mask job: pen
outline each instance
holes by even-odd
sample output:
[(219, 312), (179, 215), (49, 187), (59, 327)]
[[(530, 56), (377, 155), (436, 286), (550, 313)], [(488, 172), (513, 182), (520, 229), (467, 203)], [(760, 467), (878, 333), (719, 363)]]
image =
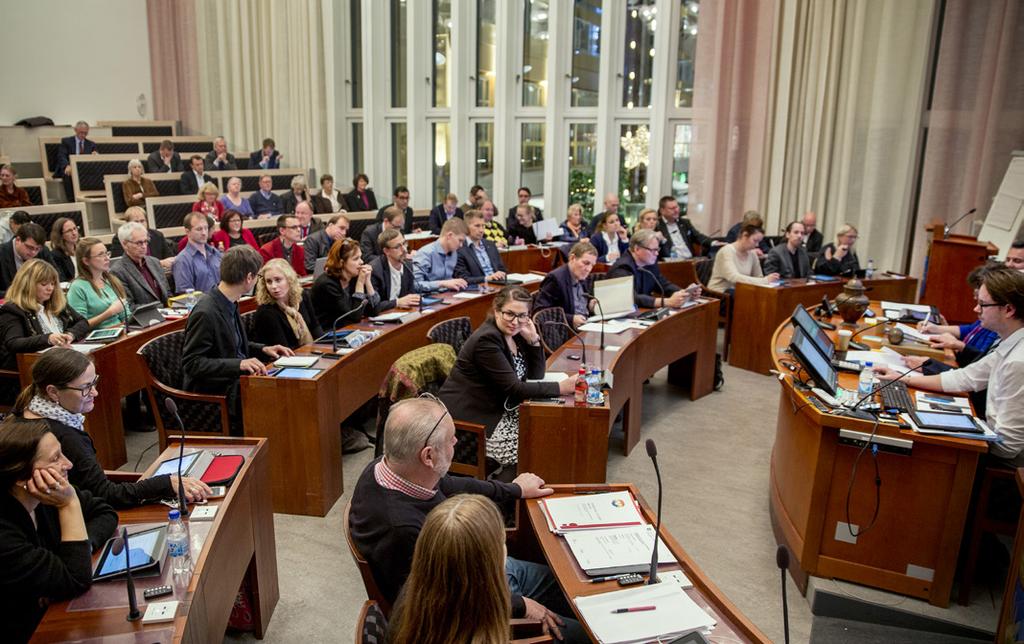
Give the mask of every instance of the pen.
[(637, 612), (650, 611), (656, 610), (656, 606), (652, 605), (648, 605), (644, 606), (640, 606), (614, 609), (610, 612), (613, 614), (617, 614)]
[(597, 583), (619, 579), (627, 575), (611, 575), (607, 576), (597, 577), (586, 580), (589, 583)]

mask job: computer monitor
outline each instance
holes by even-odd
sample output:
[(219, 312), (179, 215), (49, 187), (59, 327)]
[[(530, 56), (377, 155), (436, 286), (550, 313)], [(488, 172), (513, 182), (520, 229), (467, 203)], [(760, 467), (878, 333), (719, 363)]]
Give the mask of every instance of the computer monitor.
[(790, 347), (793, 354), (799, 361), (815, 384), (831, 396), (836, 395), (838, 377), (836, 369), (832, 366), (830, 361), (826, 358), (815, 348), (812, 340), (805, 334), (800, 327), (794, 328)]
[(812, 340), (815, 347), (831, 362), (835, 353), (835, 346), (831, 339), (827, 334), (814, 320), (805, 308), (799, 305), (797, 305), (791, 317), (794, 327), (801, 329)]
[(633, 277), (627, 275), (626, 277), (598, 280), (594, 281), (594, 296), (601, 304), (600, 310), (604, 319), (625, 316), (635, 311)]

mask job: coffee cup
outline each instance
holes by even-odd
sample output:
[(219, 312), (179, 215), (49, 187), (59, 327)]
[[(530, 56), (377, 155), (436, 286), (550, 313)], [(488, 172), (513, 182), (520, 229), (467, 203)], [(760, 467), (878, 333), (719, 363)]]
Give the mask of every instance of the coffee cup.
[(837, 333), (837, 351), (847, 351), (849, 348), (850, 342), (853, 332), (847, 329), (840, 329)]

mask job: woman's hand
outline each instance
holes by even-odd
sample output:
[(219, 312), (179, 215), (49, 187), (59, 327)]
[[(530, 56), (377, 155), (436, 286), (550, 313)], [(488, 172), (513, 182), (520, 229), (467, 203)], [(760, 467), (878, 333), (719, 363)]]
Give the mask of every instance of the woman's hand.
[(850, 249), (846, 244), (838, 246), (834, 255), (834, 259), (841, 260), (846, 256)]
[(69, 334), (59, 333), (51, 333), (48, 337), (48, 341), (51, 346), (60, 347), (67, 347), (73, 341), (73, 337)]
[(34, 469), (32, 476), (24, 485), (24, 489), (41, 503), (60, 508), (77, 501), (77, 495), (74, 489), (67, 480), (66, 476), (59, 469), (52, 467)]
[(115, 299), (108, 307), (105, 312), (107, 317), (112, 317), (118, 315), (124, 311), (124, 306), (123, 302), (119, 299)]
[[(185, 498), (190, 502), (204, 501), (213, 492), (208, 485), (202, 481), (191, 477), (184, 477), (180, 480), (184, 485)], [(177, 475), (170, 475), (171, 485), (177, 494), (179, 487), (179, 480)]]
[(529, 344), (537, 346), (540, 342), (539, 335), (533, 322), (532, 318), (528, 318), (520, 324), (518, 332)]

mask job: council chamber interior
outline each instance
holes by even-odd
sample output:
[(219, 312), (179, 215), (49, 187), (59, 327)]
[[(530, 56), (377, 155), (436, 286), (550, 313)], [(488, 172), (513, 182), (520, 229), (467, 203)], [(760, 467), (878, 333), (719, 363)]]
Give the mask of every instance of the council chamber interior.
[[(357, 482), (374, 479), (389, 410), (405, 398), (437, 393), (455, 429), (449, 476), (501, 481), (536, 473), (557, 493), (500, 504), (509, 556), (547, 566), (584, 641), (1021, 641), (1020, 490), (1012, 395), (1003, 393), (1024, 313), (1017, 319), (1014, 269), (1024, 270), (1024, 7), (1017, 0), (46, 0), (4, 2), (8, 90), (0, 103), (0, 280), (8, 292), (1, 312), (3, 413), (49, 419), (15, 400), (27, 386), (46, 395), (36, 366), (51, 345), (88, 355), (87, 412), (53, 411), (89, 436), (87, 459), (114, 485), (143, 486), (158, 470), (204, 498), (215, 483), (225, 490), (191, 507), (191, 574), (183, 583), (169, 558), (135, 579), (140, 612), (164, 600), (169, 617), (128, 621), (123, 576), (92, 580), (73, 595), (45, 596), (29, 633), (41, 642), (106, 637), (137, 641), (356, 640), (384, 635), (394, 599), (360, 548)], [(596, 576), (570, 544), (584, 537), (554, 528), (555, 503), (633, 497), (638, 524), (660, 524), (659, 584), (623, 585)], [(19, 269), (49, 263), (67, 295), (60, 299), (88, 324), (10, 331), (5, 310), (26, 320)], [(217, 355), (219, 339), (260, 337), (258, 309), (269, 307), (293, 351), (231, 356), (244, 366), (222, 379), (223, 371), (193, 371)], [(509, 354), (515, 396), (485, 407), (500, 385), (474, 376), (488, 332), (541, 357), (530, 369)], [(151, 498), (113, 505), (121, 526), (140, 533), (166, 523), (168, 507)], [(596, 616), (615, 596), (659, 605), (618, 624)], [(946, 388), (968, 380), (945, 374), (996, 363), (987, 394)], [(509, 641), (552, 641), (544, 618), (512, 619)], [(239, 329), (193, 315), (217, 292)], [(244, 250), (262, 265), (233, 289), (229, 269)], [(185, 432), (191, 472), (170, 467)], [(296, 291), (274, 296), (273, 270)], [(114, 556), (94, 542), (91, 568)], [(641, 593), (676, 583), (671, 600)], [(142, 592), (168, 583), (174, 588), (156, 599)], [(580, 390), (562, 385), (597, 370)]]

